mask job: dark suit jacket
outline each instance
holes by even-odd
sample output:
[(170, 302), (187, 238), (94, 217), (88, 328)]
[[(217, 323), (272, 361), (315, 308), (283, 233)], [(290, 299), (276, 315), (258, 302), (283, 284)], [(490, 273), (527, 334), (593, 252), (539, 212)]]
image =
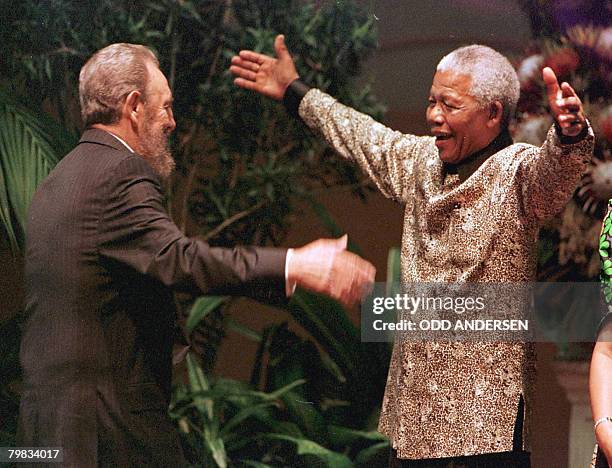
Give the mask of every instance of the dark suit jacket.
[(119, 141), (104, 131), (92, 129), (85, 132), (77, 147), (62, 160), (36, 191), (29, 213), (26, 246), (26, 311), (28, 318), (21, 346), (21, 360), (24, 372), (25, 388), (20, 411), (19, 446), (62, 446), (67, 466), (179, 466), (183, 460), (177, 434), (167, 415), (171, 378), (171, 355), (176, 310), (171, 293), (173, 289), (198, 290), (203, 293), (247, 295), (260, 299), (277, 299), (284, 295), (285, 250), (261, 248), (215, 249), (201, 241), (185, 237), (168, 216), (163, 207), (160, 180), (143, 158), (128, 151)]

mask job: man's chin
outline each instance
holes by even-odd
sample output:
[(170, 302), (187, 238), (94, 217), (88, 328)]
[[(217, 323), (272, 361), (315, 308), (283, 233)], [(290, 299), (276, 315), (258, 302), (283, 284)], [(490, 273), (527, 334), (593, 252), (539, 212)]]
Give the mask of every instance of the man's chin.
[(157, 168), (154, 167), (155, 170), (162, 179), (166, 179), (170, 177), (173, 172), (175, 168), (176, 164), (173, 158), (169, 156), (164, 156), (162, 160), (161, 159), (157, 165)]
[(156, 155), (146, 154), (147, 153), (141, 155), (147, 162), (154, 171), (159, 177), (163, 179), (167, 179), (171, 175), (174, 170), (176, 165), (175, 161), (169, 152), (169, 151), (161, 153)]
[(439, 157), (444, 163), (451, 164), (458, 164), (465, 158), (458, 155), (453, 152), (447, 150), (443, 150), (438, 148)]

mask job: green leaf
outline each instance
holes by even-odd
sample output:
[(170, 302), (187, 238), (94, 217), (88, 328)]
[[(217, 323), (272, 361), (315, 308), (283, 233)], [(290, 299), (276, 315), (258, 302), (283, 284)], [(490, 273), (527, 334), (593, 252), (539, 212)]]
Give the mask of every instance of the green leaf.
[(600, 257), (606, 258), (610, 256), (609, 255), (607, 251), (605, 250), (599, 249), (599, 253)]
[[(192, 357), (191, 353), (187, 353), (186, 359), (189, 379), (190, 387), (192, 392), (202, 392), (210, 389), (209, 383), (197, 361)], [(196, 397), (194, 400), (194, 404), (198, 409), (201, 412), (205, 413), (209, 420), (213, 420), (213, 401), (207, 398)]]
[(195, 328), (197, 327), (198, 323), (210, 313), (216, 309), (230, 298), (223, 296), (202, 296), (196, 300), (189, 314), (186, 324), (187, 333), (192, 333)]
[(390, 445), (388, 441), (374, 444), (366, 448), (359, 451), (354, 460), (357, 465), (361, 467), (378, 466), (379, 460), (383, 460), (386, 462), (388, 458), (388, 454)]
[(222, 437), (230, 435), (233, 430), (239, 425), (247, 419), (257, 414), (263, 409), (274, 405), (274, 402), (264, 402), (242, 409), (233, 417), (224, 424), (220, 432), (220, 436)]
[(391, 248), (388, 253), (387, 265), (386, 292), (387, 295), (390, 296), (398, 292), (399, 292), (401, 281), (401, 270), (400, 272), (401, 259), (400, 248)]
[[(311, 195), (303, 195), (304, 200), (308, 202), (314, 212), (318, 217), (331, 236), (338, 238), (345, 234), (346, 231), (344, 230), (338, 225), (324, 205), (317, 201)], [(349, 236), (347, 249), (361, 256), (364, 256), (358, 245), (354, 244)]]
[(249, 466), (255, 468), (273, 468), (272, 466), (258, 461), (252, 460), (240, 460), (241, 463), (247, 466)]
[(228, 328), (256, 342), (261, 342), (263, 338), (261, 334), (254, 330), (242, 324), (237, 322), (233, 318), (229, 317), (226, 322)]
[(329, 431), (330, 439), (335, 447), (345, 446), (349, 446), (360, 440), (381, 441), (385, 441), (388, 443), (387, 437), (377, 431), (363, 431), (336, 425), (330, 425), (328, 429)]
[(210, 437), (206, 437), (206, 443), (211, 454), (216, 463), (219, 468), (227, 468), (227, 456), (223, 440), (218, 438)]
[(323, 466), (331, 468), (353, 468), (353, 464), (349, 458), (345, 455), (340, 453), (334, 452), (310, 440), (297, 438), (281, 434), (268, 434), (264, 437), (272, 439), (284, 440), (292, 443), (297, 446), (297, 452), (299, 456), (305, 456), (309, 455), (318, 458), (323, 464)]
[(59, 127), (56, 122), (44, 115), (37, 115), (12, 100), (6, 92), (0, 90), (0, 222), (7, 234), (12, 250), (18, 252), (21, 242), (21, 235), (25, 230), (27, 214), (31, 200), (37, 187), (55, 165), (66, 150), (67, 145), (74, 143), (74, 137)]
[[(348, 318), (344, 310), (338, 303), (322, 296), (318, 296), (298, 289), (293, 295), (289, 305), (289, 310), (296, 321), (312, 334), (318, 342), (324, 346), (326, 350), (345, 375), (352, 374), (355, 369), (355, 360), (359, 355), (359, 335), (356, 328)], [(320, 311), (325, 311), (324, 315)]]

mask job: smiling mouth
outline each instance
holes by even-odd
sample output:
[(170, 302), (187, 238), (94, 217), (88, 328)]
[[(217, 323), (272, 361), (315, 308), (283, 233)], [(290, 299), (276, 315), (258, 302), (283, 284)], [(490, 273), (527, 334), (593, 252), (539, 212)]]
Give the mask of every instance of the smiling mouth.
[(444, 141), (449, 139), (452, 138), (452, 135), (447, 134), (443, 134), (441, 135), (435, 135), (436, 142), (439, 141)]

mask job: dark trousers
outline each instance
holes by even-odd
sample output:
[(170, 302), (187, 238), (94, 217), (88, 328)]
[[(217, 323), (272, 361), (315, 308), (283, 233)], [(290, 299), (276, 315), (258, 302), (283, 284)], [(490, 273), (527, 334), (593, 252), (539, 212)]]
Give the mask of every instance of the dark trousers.
[(398, 459), (394, 450), (392, 448), (389, 461), (389, 468), (531, 468), (529, 452), (521, 451), (504, 452), (471, 456), (431, 459), (412, 460)]

